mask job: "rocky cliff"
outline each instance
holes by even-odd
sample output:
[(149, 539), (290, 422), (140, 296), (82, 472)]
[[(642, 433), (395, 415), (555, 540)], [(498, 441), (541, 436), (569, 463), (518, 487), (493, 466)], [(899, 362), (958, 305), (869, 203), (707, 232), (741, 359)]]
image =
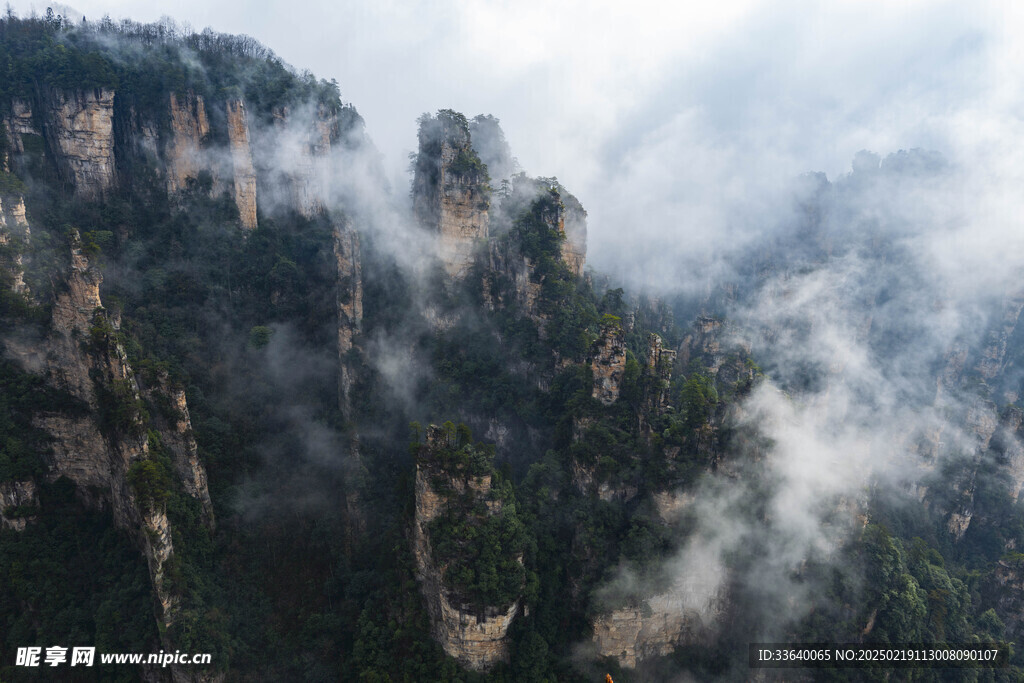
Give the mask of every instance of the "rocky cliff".
[(1024, 422), (1024, 411), (1012, 404), (1005, 411), (1000, 422), (1002, 432), (997, 448), (1010, 477), (1011, 487), (1010, 491), (1013, 502), (1017, 502), (1024, 487), (1024, 433), (1020, 430)]
[(232, 99), (227, 102), (227, 113), (228, 135), (233, 166), (234, 196), (243, 228), (250, 230), (257, 228), (256, 174), (250, 145), (249, 126), (243, 101), (239, 99)]
[(345, 218), (334, 226), (334, 251), (338, 275), (337, 309), (338, 316), (339, 392), (339, 403), (343, 416), (348, 420), (351, 416), (351, 391), (354, 379), (354, 357), (356, 338), (361, 330), (363, 311), (362, 270), (359, 237)]
[(8, 528), (18, 531), (24, 530), (27, 524), (35, 518), (33, 510), (38, 508), (38, 502), (36, 484), (33, 480), (0, 482), (0, 528)]
[(444, 578), (447, 566), (436, 561), (429, 530), (431, 523), (455, 504), (459, 497), (469, 498), (471, 508), (476, 502), (483, 503), (488, 515), (499, 515), (502, 511), (501, 501), (491, 497), (492, 475), (483, 473), (476, 474), (460, 467), (445, 466), (443, 451), (448, 447), (450, 436), (441, 428), (430, 426), (427, 435), (428, 440), (417, 458), (415, 493), (416, 497), (413, 530), (413, 547), (417, 573), (430, 618), (432, 635), (448, 654), (472, 670), (485, 670), (497, 663), (509, 659), (509, 629), (520, 610), (519, 599), (506, 606), (475, 607), (463, 600), (445, 584)]
[(189, 180), (195, 180), (201, 171), (208, 168), (203, 152), (204, 141), (210, 133), (210, 126), (203, 97), (191, 91), (187, 91), (180, 96), (172, 91), (169, 96), (170, 126), (170, 136), (164, 151), (168, 194), (177, 195), (187, 189)]
[(90, 90), (48, 90), (44, 114), (46, 134), (51, 150), (64, 179), (73, 186), (79, 196), (93, 199), (101, 197), (114, 186), (116, 180), (113, 129), (113, 115), (114, 91), (106, 88)]
[(665, 347), (661, 336), (655, 333), (650, 333), (648, 337), (647, 372), (651, 380), (651, 384), (647, 400), (649, 411), (653, 414), (663, 414), (669, 407), (669, 390), (677, 352)]
[(32, 106), (28, 100), (21, 98), (12, 98), (11, 102), (10, 113), (4, 117), (3, 122), (7, 137), (7, 145), (6, 149), (15, 154), (22, 154), (25, 150), (22, 135), (34, 135), (38, 136), (42, 134), (34, 120)]
[(714, 625), (725, 609), (726, 602), (717, 586), (684, 580), (671, 590), (648, 599), (638, 607), (626, 607), (598, 616), (593, 623), (593, 641), (600, 657), (613, 657), (624, 668), (635, 668), (639, 662), (652, 657), (668, 655), (679, 645), (698, 645), (710, 641), (714, 630)]
[(29, 244), (31, 232), (26, 216), (24, 200), (21, 196), (7, 197), (6, 203), (0, 196), (0, 247), (7, 247), (6, 253), (0, 254), (0, 266), (10, 278), (10, 290), (17, 294), (28, 294), (28, 288), (24, 280), (24, 265), (22, 251)]
[[(167, 387), (155, 386), (145, 391), (160, 396), (177, 411), (172, 426), (147, 421), (143, 407), (143, 393), (101, 301), (99, 290), (102, 278), (83, 251), (78, 235), (73, 233), (67, 278), (53, 305), (50, 331), (40, 343), (28, 344), (19, 339), (4, 339), (9, 354), (28, 371), (42, 372), (51, 386), (65, 392), (89, 408), (85, 411), (39, 413), (34, 422), (51, 437), (51, 450), (43, 456), (48, 468), (47, 479), (65, 476), (75, 482), (80, 497), (86, 505), (111, 509), (115, 523), (131, 535), (147, 559), (153, 587), (160, 606), (157, 617), (164, 628), (174, 622), (177, 599), (165, 576), (166, 565), (173, 553), (172, 536), (162, 493), (152, 482), (160, 480), (149, 448), (153, 436), (146, 429), (165, 427), (159, 435), (170, 446), (176, 470), (186, 493), (200, 500), (211, 524), (212, 515), (204, 468), (198, 460), (183, 393), (167, 393)], [(14, 487), (19, 496), (29, 495), (24, 482)]]
[(626, 356), (625, 334), (620, 320), (609, 317), (602, 325), (600, 335), (593, 348), (590, 363), (594, 381), (592, 396), (605, 405), (612, 405), (619, 397), (622, 380), (625, 372)]
[(561, 257), (573, 274), (578, 277), (582, 275), (586, 259), (587, 232), (586, 213), (581, 203), (571, 194), (563, 190), (560, 194), (562, 205), (560, 225), (560, 230), (565, 236), (561, 249)]
[(1009, 341), (1015, 330), (1021, 313), (1024, 308), (1024, 291), (1017, 291), (1006, 297), (1003, 305), (1001, 318), (989, 331), (988, 337), (977, 366), (978, 373), (986, 380), (992, 380), (1003, 370)]
[(490, 194), (487, 171), (472, 147), (468, 123), (461, 114), (444, 110), (437, 117), (421, 121), (418, 153), (413, 184), (414, 211), (420, 223), (438, 235), (438, 251), (445, 271), (450, 277), (458, 279), (466, 276), (473, 261), (477, 244), (488, 237)]
[(279, 186), (287, 189), (280, 198), (305, 217), (309, 218), (323, 213), (329, 201), (326, 181), (332, 172), (330, 166), (335, 142), (340, 134), (338, 115), (320, 103), (313, 108), (294, 113), (290, 107), (282, 106), (273, 111), (274, 132), (273, 151), (264, 163), (268, 168), (283, 167), (288, 169), (278, 174)]
[(994, 592), (997, 613), (1005, 622), (1007, 635), (1010, 639), (1024, 637), (1024, 554), (1014, 553), (999, 561), (992, 575), (989, 588)]

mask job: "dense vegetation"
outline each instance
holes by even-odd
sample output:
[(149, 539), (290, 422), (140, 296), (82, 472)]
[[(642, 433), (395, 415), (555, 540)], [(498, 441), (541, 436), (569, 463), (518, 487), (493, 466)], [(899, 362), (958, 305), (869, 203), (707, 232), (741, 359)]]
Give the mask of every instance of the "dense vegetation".
[[(682, 547), (690, 528), (661, 518), (651, 504), (652, 493), (691, 488), (750, 436), (730, 430), (725, 415), (754, 388), (762, 373), (745, 351), (727, 351), (724, 360), (694, 355), (672, 368), (671, 382), (647, 365), (651, 332), (672, 349), (684, 348), (685, 330), (666, 303), (630, 298), (598, 277), (575, 278), (560, 256), (564, 237), (552, 217), (578, 202), (555, 179), (517, 176), (495, 122), (446, 110), (420, 120), (423, 153), (412, 161), (437, 183), (436, 157), (444, 138), (492, 130), (504, 189), (490, 197), (496, 254), (529, 260), (537, 297), (531, 308), (518, 293), (509, 271), (488, 279), (478, 269), (460, 286), (446, 284), (439, 267), (419, 281), (401, 268), (385, 245), (363, 235), (364, 337), (399, 370), (354, 353), (353, 416), (342, 418), (337, 393), (337, 276), (330, 213), (310, 219), (288, 210), (261, 214), (258, 228), (246, 237), (237, 228), (237, 212), (228, 194), (212, 195), (213, 178), (200, 176), (184, 197), (170, 199), (155, 169), (120, 148), (118, 189), (100, 203), (74, 199), (39, 136), (24, 136), (18, 174), (0, 174), (0, 195), (25, 193), (33, 226), (26, 276), (35, 299), (12, 295), (0, 267), (0, 321), (10, 329), (40, 331), (76, 230), (90, 259), (104, 267), (103, 304), (120, 318), (120, 329), (98, 316), (94, 333), (81, 342), (108, 348), (115, 341), (125, 349), (145, 396), (140, 405), (125, 384), (98, 382), (103, 407), (95, 417), (107, 437), (176, 417), (159, 393), (147, 390), (165, 383), (185, 389), (201, 460), (208, 473), (217, 527), (205, 525), (199, 502), (184, 493), (157, 430), (147, 433), (150, 456), (128, 469), (128, 484), (146, 509), (166, 508), (174, 533), (175, 554), (166, 575), (182, 603), (171, 635), (181, 649), (215, 653), (216, 667), (238, 680), (587, 680), (613, 670), (616, 682), (667, 677), (667, 667), (685, 667), (697, 678), (744, 671), (745, 646), (773, 616), (761, 612), (753, 587), (740, 586), (719, 642), (706, 648), (687, 648), (634, 673), (608, 669), (579, 672), (571, 663), (575, 645), (588, 640), (595, 613), (642, 601), (642, 591), (609, 597), (597, 589), (627, 568), (647, 590), (665, 585), (659, 562)], [(843, 552), (840, 563), (808, 563), (798, 579), (822, 597), (814, 611), (784, 635), (811, 641), (1001, 641), (1009, 636), (995, 609), (992, 566), (1006, 556), (1006, 547), (1024, 548), (1021, 504), (1013, 504), (996, 453), (980, 464), (975, 500), (978, 514), (964, 540), (953, 544), (938, 503), (931, 511), (879, 494), (866, 512), (871, 521)], [(277, 107), (316, 104), (338, 113), (341, 133), (359, 132), (359, 114), (342, 103), (337, 85), (294, 72), (265, 48), (245, 37), (184, 33), (170, 24), (142, 25), (107, 20), (81, 27), (49, 12), (43, 19), (0, 18), (0, 113), (16, 98), (40, 101), (49, 87), (117, 87), (117, 107), (133, 107), (165, 125), (167, 93), (191, 89), (213, 101), (242, 93), (252, 115), (270, 122)], [(85, 511), (66, 479), (42, 487), (41, 506), (26, 532), (0, 531), (0, 637), (8, 650), (31, 643), (94, 642), (101, 651), (155, 651), (158, 642), (144, 560), (106, 513)], [(463, 671), (431, 638), (407, 532), (413, 519), (415, 461), (429, 457), (434, 484), (452, 496), (448, 511), (429, 526), (446, 587), (478, 609), (524, 605), (512, 633), (512, 658), (486, 676)], [(53, 390), (39, 377), (0, 360), (0, 483), (44, 473), (47, 441), (32, 419), (43, 411), (82, 415), (88, 409)], [(621, 331), (627, 349), (619, 400), (608, 407), (592, 397), (593, 375), (586, 364), (603, 332)], [(472, 441), (468, 427), (447, 426), (445, 447), (408, 449), (407, 424), (465, 422), (495, 446)], [(453, 172), (485, 185), (490, 181), (487, 163), (470, 146), (458, 149)], [(487, 497), (458, 495), (444, 482), (452, 477), (492, 477)], [(423, 325), (416, 305), (430, 300), (441, 314), (459, 312), (450, 328)], [(17, 243), (0, 250), (0, 264), (12, 264)], [(757, 542), (735, 565), (757, 563)], [(211, 120), (212, 136), (225, 136), (223, 120)], [(756, 499), (744, 513), (764, 517)]]
[[(75, 486), (64, 478), (42, 488), (37, 518), (22, 532), (0, 531), (0, 631), (6, 656), (0, 667), (0, 676), (9, 681), (38, 680), (38, 672), (15, 666), (13, 654), (19, 646), (95, 645), (97, 652), (149, 652), (156, 639), (156, 623), (153, 617), (150, 579), (134, 545), (112, 523), (108, 514), (85, 511), (75, 497)], [(138, 673), (125, 666), (100, 667), (97, 657), (97, 666), (83, 674), (83, 680), (136, 681)]]
[[(522, 595), (527, 581), (527, 572), (522, 561), (528, 542), (527, 532), (518, 516), (512, 483), (500, 476), (493, 466), (494, 446), (472, 442), (471, 431), (464, 425), (455, 426), (448, 421), (434, 442), (426, 445), (414, 444), (418, 463), (431, 487), (446, 500), (444, 512), (430, 523), (427, 530), (435, 561), (441, 569), (443, 582), (456, 598), (456, 604), (464, 602), (482, 614), (488, 607), (504, 611)], [(477, 482), (489, 481), (489, 489), (484, 493)]]

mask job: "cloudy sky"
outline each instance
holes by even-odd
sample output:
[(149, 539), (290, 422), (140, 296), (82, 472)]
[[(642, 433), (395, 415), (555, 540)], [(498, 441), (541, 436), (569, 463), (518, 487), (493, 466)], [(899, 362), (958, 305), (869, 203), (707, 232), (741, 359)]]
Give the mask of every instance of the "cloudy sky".
[[(1024, 63), (1019, 40), (1022, 12), (1009, 3), (877, 1), (819, 3), (742, 0), (710, 3), (458, 0), (349, 2), (184, 0), (171, 4), (129, 0), (78, 0), (73, 15), (154, 21), (171, 11), (176, 22), (256, 37), (292, 65), (338, 81), (344, 98), (358, 107), (394, 178), (403, 185), (407, 154), (415, 145), (415, 117), (447, 106), (471, 115), (490, 112), (500, 118), (516, 156), (530, 174), (557, 176), (590, 211), (592, 264), (609, 268), (627, 252), (648, 260), (658, 255), (635, 245), (671, 238), (673, 244), (719, 243), (728, 233), (732, 206), (771, 201), (783, 182), (806, 170), (826, 171), (831, 179), (849, 170), (853, 154), (864, 148), (884, 155), (902, 148), (925, 147), (1004, 176), (1021, 168), (1020, 120)], [(44, 12), (48, 3), (17, 0), (11, 3), (17, 13)], [(678, 254), (661, 248), (661, 267), (669, 267)]]

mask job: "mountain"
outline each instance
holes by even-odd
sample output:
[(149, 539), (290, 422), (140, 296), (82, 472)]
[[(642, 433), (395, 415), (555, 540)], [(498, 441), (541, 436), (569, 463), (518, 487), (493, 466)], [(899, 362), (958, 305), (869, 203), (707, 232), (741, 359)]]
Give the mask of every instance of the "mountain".
[[(935, 226), (920, 209), (957, 183), (956, 169), (930, 151), (858, 156), (852, 173), (832, 181), (817, 173), (795, 179), (788, 220), (730, 254), (724, 276), (697, 294), (626, 293), (587, 264), (587, 211), (555, 177), (531, 177), (519, 168), (497, 118), (443, 110), (420, 117), (410, 190), (390, 188), (364, 122), (337, 83), (299, 73), (248, 37), (182, 31), (172, 24), (76, 23), (50, 12), (42, 19), (0, 18), (0, 403), (0, 616), (4, 677), (20, 681), (38, 673), (13, 663), (18, 647), (95, 645), (99, 652), (210, 653), (209, 664), (97, 665), (82, 679), (209, 680), (642, 680), (743, 678), (749, 642), (1015, 642), (1021, 631), (1024, 459), (1018, 318), (1024, 303), (1016, 289), (972, 295), (942, 283), (918, 237)], [(1009, 668), (983, 672), (1000, 681), (1020, 676), (1022, 654), (1012, 648)], [(926, 681), (949, 672), (920, 670)]]

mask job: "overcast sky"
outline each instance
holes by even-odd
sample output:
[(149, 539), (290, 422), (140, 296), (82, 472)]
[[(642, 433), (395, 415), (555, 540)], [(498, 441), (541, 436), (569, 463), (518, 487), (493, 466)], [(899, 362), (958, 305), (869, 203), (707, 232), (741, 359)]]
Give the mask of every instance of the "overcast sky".
[[(853, 2), (648, 2), (434, 0), (429, 2), (263, 1), (152, 3), (140, 0), (81, 0), (72, 4), (77, 15), (154, 21), (167, 14), (196, 28), (253, 35), (294, 67), (338, 80), (343, 98), (358, 107), (393, 176), (400, 179), (415, 142), (415, 119), (420, 113), (450, 107), (471, 115), (488, 112), (500, 118), (514, 153), (529, 174), (556, 176), (581, 199), (590, 213), (592, 263), (605, 267), (621, 256), (625, 233), (638, 242), (671, 238), (675, 244), (713, 240), (722, 230), (736, 201), (756, 202), (778, 190), (778, 183), (803, 171), (848, 172), (853, 154), (864, 148), (884, 155), (902, 148), (928, 147), (954, 160), (1000, 166), (992, 157), (1013, 158), (1000, 173), (1021, 169), (1019, 115), (1022, 98), (1021, 12), (1008, 3), (883, 1)], [(12, 1), (16, 13), (44, 12), (48, 3)]]

